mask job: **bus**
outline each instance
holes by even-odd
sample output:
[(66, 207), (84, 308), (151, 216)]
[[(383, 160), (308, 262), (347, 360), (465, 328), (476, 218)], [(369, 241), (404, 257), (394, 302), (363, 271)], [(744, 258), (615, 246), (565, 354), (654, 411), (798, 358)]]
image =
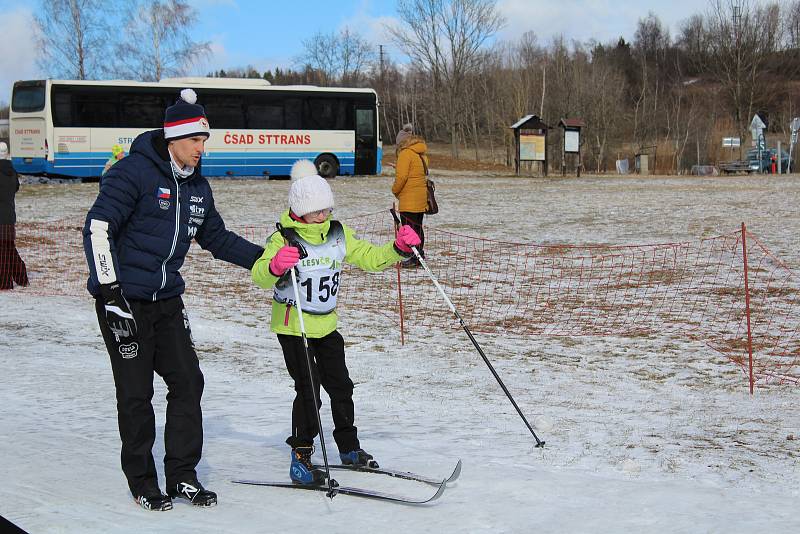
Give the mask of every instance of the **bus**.
[(198, 103), (204, 106), (212, 130), (202, 160), (204, 176), (288, 176), (293, 163), (299, 159), (309, 159), (315, 162), (321, 176), (380, 174), (381, 170), (382, 144), (379, 134), (378, 96), (373, 89), (327, 88), (312, 86), (275, 86), (262, 79), (172, 78), (152, 83), (121, 80), (90, 81), (48, 80), (17, 81), (13, 86), (9, 129), (12, 164), (19, 173), (26, 174), (82, 178), (99, 177), (115, 143), (121, 145), (127, 153), (135, 137), (144, 131), (162, 127), (165, 109), (175, 102), (183, 88), (193, 88), (198, 95)]

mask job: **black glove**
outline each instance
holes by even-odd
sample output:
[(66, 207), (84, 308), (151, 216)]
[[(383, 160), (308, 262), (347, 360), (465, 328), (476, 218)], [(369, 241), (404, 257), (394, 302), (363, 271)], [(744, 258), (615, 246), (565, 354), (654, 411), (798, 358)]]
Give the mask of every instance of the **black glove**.
[(106, 320), (111, 331), (120, 341), (132, 341), (137, 333), (137, 325), (129, 304), (122, 292), (119, 282), (115, 282), (110, 284), (101, 284), (100, 288), (105, 308)]

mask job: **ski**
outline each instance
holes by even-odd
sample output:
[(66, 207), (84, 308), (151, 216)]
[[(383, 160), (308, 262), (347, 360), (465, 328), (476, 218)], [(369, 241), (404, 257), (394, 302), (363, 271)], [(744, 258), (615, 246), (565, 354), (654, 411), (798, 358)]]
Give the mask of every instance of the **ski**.
[[(392, 477), (420, 482), (435, 486), (439, 486), (442, 482), (442, 479), (437, 479), (411, 472), (377, 468), (372, 468), (365, 466), (359, 466), (339, 464), (328, 465), (331, 470), (343, 470), (370, 473), (381, 474)], [(444, 480), (445, 484), (451, 483), (458, 479), (461, 473), (462, 463), (460, 458), (450, 476)], [(315, 465), (316, 468), (324, 469), (323, 465)]]
[[(438, 499), (444, 492), (446, 488), (447, 480), (439, 481), (439, 486), (435, 494), (428, 498), (411, 498), (384, 492), (346, 486), (339, 486), (334, 488), (334, 495), (341, 494), (365, 498), (412, 505), (421, 505), (429, 503)], [(304, 485), (287, 482), (261, 481), (253, 480), (232, 480), (233, 483), (250, 485), (298, 489), (324, 492), (328, 493), (329, 489), (327, 485)]]

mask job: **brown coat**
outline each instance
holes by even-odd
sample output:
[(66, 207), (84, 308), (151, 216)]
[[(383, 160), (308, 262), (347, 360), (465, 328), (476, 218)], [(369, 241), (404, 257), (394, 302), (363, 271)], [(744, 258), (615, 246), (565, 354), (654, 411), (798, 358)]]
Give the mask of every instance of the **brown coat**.
[(396, 177), (391, 191), (399, 201), (399, 212), (425, 213), (427, 206), (427, 179), (421, 158), (425, 158), (425, 165), (429, 164), (426, 152), (427, 148), (423, 138), (416, 136), (411, 136), (401, 142), (396, 166)]

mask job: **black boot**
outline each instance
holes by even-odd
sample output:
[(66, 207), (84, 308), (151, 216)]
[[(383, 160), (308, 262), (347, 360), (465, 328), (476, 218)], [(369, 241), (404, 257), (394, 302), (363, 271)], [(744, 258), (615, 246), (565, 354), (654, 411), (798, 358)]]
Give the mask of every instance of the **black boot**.
[(379, 468), (379, 464), (374, 459), (372, 455), (359, 448), (359, 449), (345, 453), (340, 453), (340, 459), (344, 465), (352, 465), (360, 467), (367, 467), (375, 469)]
[(173, 509), (172, 500), (168, 495), (164, 495), (157, 487), (144, 490), (140, 495), (134, 495), (135, 501), (144, 509), (152, 511), (165, 511)]
[(206, 489), (195, 479), (177, 483), (168, 487), (167, 492), (170, 497), (175, 498), (183, 498), (189, 500), (193, 505), (206, 507), (215, 506), (217, 503), (217, 497), (216, 493)]

